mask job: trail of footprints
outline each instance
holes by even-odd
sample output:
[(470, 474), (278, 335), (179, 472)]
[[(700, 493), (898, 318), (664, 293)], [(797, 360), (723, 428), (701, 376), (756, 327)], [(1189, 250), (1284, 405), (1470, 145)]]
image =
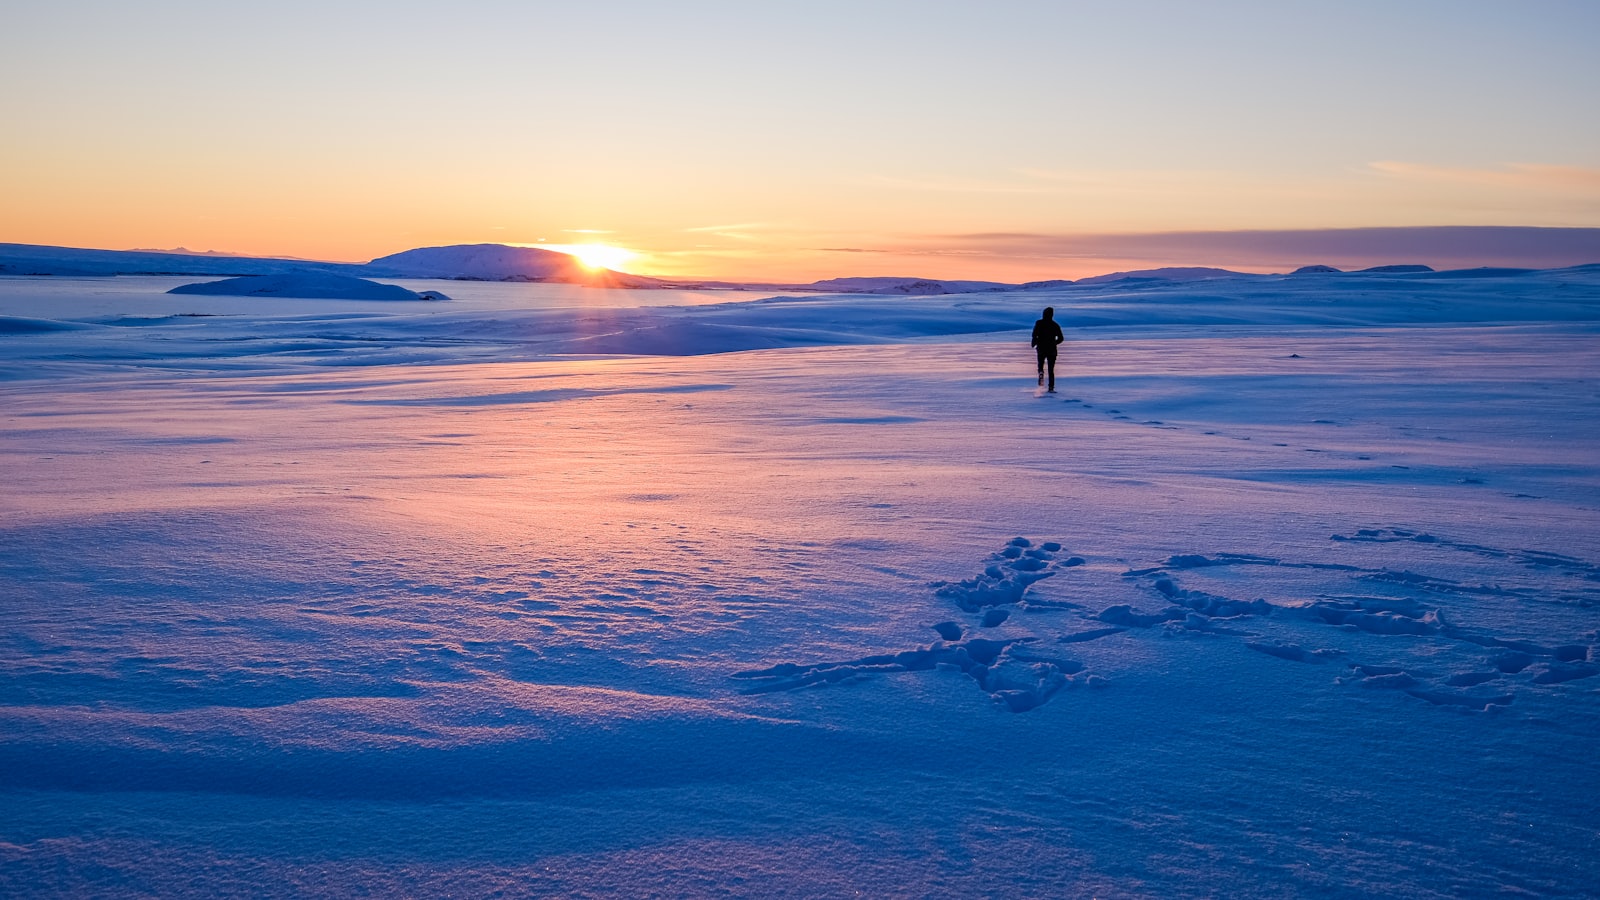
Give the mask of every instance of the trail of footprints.
[[(742, 692), (755, 694), (845, 683), (885, 673), (929, 671), (961, 672), (995, 702), (1016, 713), (1040, 707), (1065, 687), (1107, 685), (1080, 660), (1045, 651), (1038, 636), (999, 639), (977, 636), (977, 629), (996, 629), (1018, 610), (1064, 610), (1086, 620), (1085, 627), (1056, 636), (1055, 643), (1070, 646), (1124, 633), (1154, 630), (1238, 638), (1250, 649), (1288, 662), (1339, 665), (1338, 684), (1398, 691), (1432, 705), (1482, 711), (1511, 704), (1518, 690), (1532, 690), (1600, 676), (1600, 630), (1568, 643), (1543, 644), (1458, 625), (1421, 598), (1429, 596), (1488, 597), (1593, 607), (1600, 604), (1600, 566), (1566, 556), (1538, 551), (1507, 550), (1451, 541), (1404, 529), (1366, 529), (1331, 539), (1342, 542), (1427, 544), (1519, 565), (1564, 582), (1560, 591), (1466, 583), (1408, 572), (1337, 564), (1296, 562), (1249, 554), (1175, 555), (1159, 565), (1125, 571), (1121, 578), (1144, 587), (1161, 608), (1147, 612), (1128, 604), (1111, 605), (1095, 613), (1082, 605), (1028, 596), (1033, 584), (1085, 564), (1083, 557), (1065, 555), (1059, 543), (1016, 538), (991, 557), (981, 574), (963, 581), (934, 583), (934, 593), (969, 617), (968, 625), (952, 620), (931, 625), (939, 638), (926, 646), (835, 662), (787, 663), (734, 673), (732, 677), (751, 683)], [(1340, 573), (1357, 585), (1367, 584), (1417, 596), (1325, 596), (1288, 603), (1237, 599), (1180, 586), (1179, 573), (1219, 567), (1250, 566), (1321, 570)], [(1460, 672), (1436, 673), (1423, 666), (1376, 664), (1352, 660), (1340, 649), (1312, 648), (1262, 635), (1267, 618), (1311, 639), (1324, 627), (1404, 639), (1456, 642), (1480, 654), (1480, 664)]]
[[(999, 640), (973, 636), (972, 627), (945, 620), (932, 626), (941, 638), (927, 646), (890, 654), (873, 655), (854, 660), (803, 665), (786, 663), (764, 669), (734, 673), (733, 678), (755, 681), (744, 693), (767, 693), (842, 682), (882, 672), (946, 670), (964, 672), (983, 692), (1015, 713), (1039, 707), (1068, 684), (1097, 685), (1104, 680), (1086, 673), (1080, 661), (1040, 652), (1037, 638), (1028, 637)], [(982, 574), (962, 582), (934, 584), (936, 595), (951, 602), (976, 619), (976, 627), (992, 628), (1004, 623), (1032, 585), (1065, 569), (1085, 563), (1081, 557), (1060, 558), (1061, 545), (1050, 541), (1039, 545), (1019, 536), (992, 557)]]
[[(1067, 398), (1061, 401), (1078, 409), (1100, 413), (1112, 420), (1159, 430), (1178, 431), (1193, 431), (1191, 427), (1174, 424), (1156, 419), (1137, 421), (1121, 409), (1111, 408), (1100, 408), (1079, 398)], [(1302, 452), (1316, 454), (1326, 454), (1330, 457), (1361, 461), (1371, 461), (1375, 458), (1373, 453), (1331, 449), (1312, 446), (1301, 446), (1296, 449)], [(1199, 432), (1204, 435), (1242, 442), (1253, 442), (1250, 434), (1232, 434), (1216, 429), (1206, 429)], [(1457, 480), (1460, 484), (1482, 485), (1487, 483), (1485, 478), (1477, 474), (1462, 472)], [(1291, 448), (1291, 443), (1280, 441), (1263, 441), (1259, 444), (1280, 448)], [(1313, 425), (1335, 426), (1340, 423), (1327, 419), (1312, 420)], [(1509, 495), (1522, 499), (1537, 499), (1532, 495), (1518, 493)], [(1401, 470), (1411, 469), (1409, 465), (1391, 464), (1391, 468)], [(1450, 441), (1455, 439), (1444, 436), (1437, 436), (1437, 440)]]

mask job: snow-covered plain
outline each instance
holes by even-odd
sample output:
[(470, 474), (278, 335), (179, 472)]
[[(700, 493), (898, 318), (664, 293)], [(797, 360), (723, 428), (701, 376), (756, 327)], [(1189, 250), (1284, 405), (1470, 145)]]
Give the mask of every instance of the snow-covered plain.
[[(420, 281), (455, 301), (408, 304), (165, 295), (184, 279), (0, 280), (0, 896), (642, 896), (1327, 897), (1596, 896), (1600, 857), (1600, 270), (1539, 273), (1314, 276), (923, 298), (806, 296), (718, 303), (738, 296)], [(1057, 396), (1035, 389), (1026, 330), (1046, 303), (1067, 328)]]

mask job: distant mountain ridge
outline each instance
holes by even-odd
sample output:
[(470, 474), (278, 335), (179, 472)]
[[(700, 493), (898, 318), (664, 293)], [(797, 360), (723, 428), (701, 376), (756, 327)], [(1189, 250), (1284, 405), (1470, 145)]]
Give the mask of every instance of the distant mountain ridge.
[(1183, 282), (1229, 277), (1257, 277), (1252, 274), (1211, 267), (1165, 267), (1154, 269), (1119, 272), (1079, 279), (1074, 283), (1081, 284), (1102, 284), (1126, 281), (1146, 281), (1153, 280)]
[[(208, 250), (201, 251), (180, 247), (167, 249), (155, 248), (133, 248), (126, 252), (161, 254), (170, 255), (218, 257), (231, 258), (251, 258), (247, 255), (228, 251)], [(298, 257), (275, 257), (277, 258), (313, 262), (317, 261)]]
[[(752, 283), (654, 278), (587, 266), (571, 255), (541, 248), (491, 244), (471, 244), (418, 248), (380, 257), (364, 264), (326, 262), (289, 258), (234, 256), (215, 251), (121, 251), (0, 243), (0, 275), (82, 277), (124, 275), (187, 275), (225, 277), (314, 273), (372, 278), (464, 280), (563, 283), (599, 287), (812, 292), (823, 293), (925, 296), (930, 295), (1051, 290), (1076, 285), (1184, 283), (1211, 279), (1288, 277), (1208, 267), (1167, 267), (1109, 273), (1073, 281), (1062, 279), (1013, 284), (1000, 282), (888, 276), (838, 277), (807, 283)], [(1384, 265), (1347, 273), (1323, 264), (1296, 269), (1294, 276), (1315, 274), (1344, 277), (1374, 274), (1450, 277), (1491, 275), (1491, 270), (1463, 269), (1437, 272), (1425, 265)]]
[(873, 276), (869, 277), (843, 277), (816, 281), (804, 286), (808, 289), (831, 292), (931, 295), (1016, 290), (1018, 285), (985, 281), (943, 280), (908, 277)]
[(333, 263), (283, 258), (233, 256), (215, 253), (198, 254), (140, 250), (122, 251), (5, 243), (0, 243), (0, 274), (11, 275), (96, 276), (132, 275), (199, 275), (230, 276), (290, 274), (309, 271), (336, 274), (359, 275), (363, 267), (355, 264)]
[[(1356, 273), (1401, 274), (1432, 273), (1437, 271), (1428, 265), (1402, 264), (1400, 265), (1382, 265), (1356, 270)], [(1343, 270), (1328, 265), (1311, 265), (1299, 268), (1289, 274), (1296, 275), (1321, 274), (1344, 274)]]
[(364, 264), (327, 262), (289, 258), (237, 256), (216, 252), (132, 250), (127, 251), (0, 243), (0, 275), (25, 276), (95, 277), (122, 275), (185, 275), (235, 277), (315, 273), (361, 277), (552, 282), (607, 287), (639, 288), (665, 286), (659, 279), (587, 267), (570, 255), (547, 250), (491, 244), (420, 248), (386, 256)]
[(414, 249), (374, 259), (363, 267), (368, 275), (408, 278), (569, 283), (609, 287), (657, 287), (665, 285), (661, 280), (587, 266), (572, 255), (546, 249), (495, 244), (469, 244)]
[(495, 244), (473, 244), (413, 249), (377, 258), (367, 264), (368, 269), (393, 271), (399, 277), (426, 278), (474, 278), (499, 280), (510, 279), (537, 281), (576, 276), (581, 265), (569, 255), (547, 250)]

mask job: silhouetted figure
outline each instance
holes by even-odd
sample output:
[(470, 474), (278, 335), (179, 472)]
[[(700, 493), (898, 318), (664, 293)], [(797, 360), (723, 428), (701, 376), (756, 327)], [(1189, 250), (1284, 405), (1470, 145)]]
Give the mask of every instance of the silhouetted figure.
[(1048, 392), (1055, 392), (1055, 366), (1059, 346), (1064, 340), (1064, 335), (1058, 323), (1053, 320), (1054, 311), (1052, 306), (1043, 309), (1043, 317), (1035, 322), (1033, 329), (1031, 343), (1037, 351), (1038, 367), (1038, 384), (1042, 386), (1046, 384), (1046, 375), (1048, 371)]

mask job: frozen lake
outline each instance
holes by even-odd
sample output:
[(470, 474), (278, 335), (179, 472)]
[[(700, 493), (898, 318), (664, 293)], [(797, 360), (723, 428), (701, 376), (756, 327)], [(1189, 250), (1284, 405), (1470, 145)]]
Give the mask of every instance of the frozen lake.
[[(924, 298), (617, 291), (461, 282), (404, 282), (451, 294), (451, 303), (339, 303), (164, 295), (186, 279), (0, 280), (0, 894), (20, 896), (1066, 896), (1593, 897), (1600, 861), (1600, 272), (1587, 268), (1544, 273), (1280, 278)], [(1037, 391), (1026, 331), (1046, 303), (1067, 328), (1057, 396)]]

